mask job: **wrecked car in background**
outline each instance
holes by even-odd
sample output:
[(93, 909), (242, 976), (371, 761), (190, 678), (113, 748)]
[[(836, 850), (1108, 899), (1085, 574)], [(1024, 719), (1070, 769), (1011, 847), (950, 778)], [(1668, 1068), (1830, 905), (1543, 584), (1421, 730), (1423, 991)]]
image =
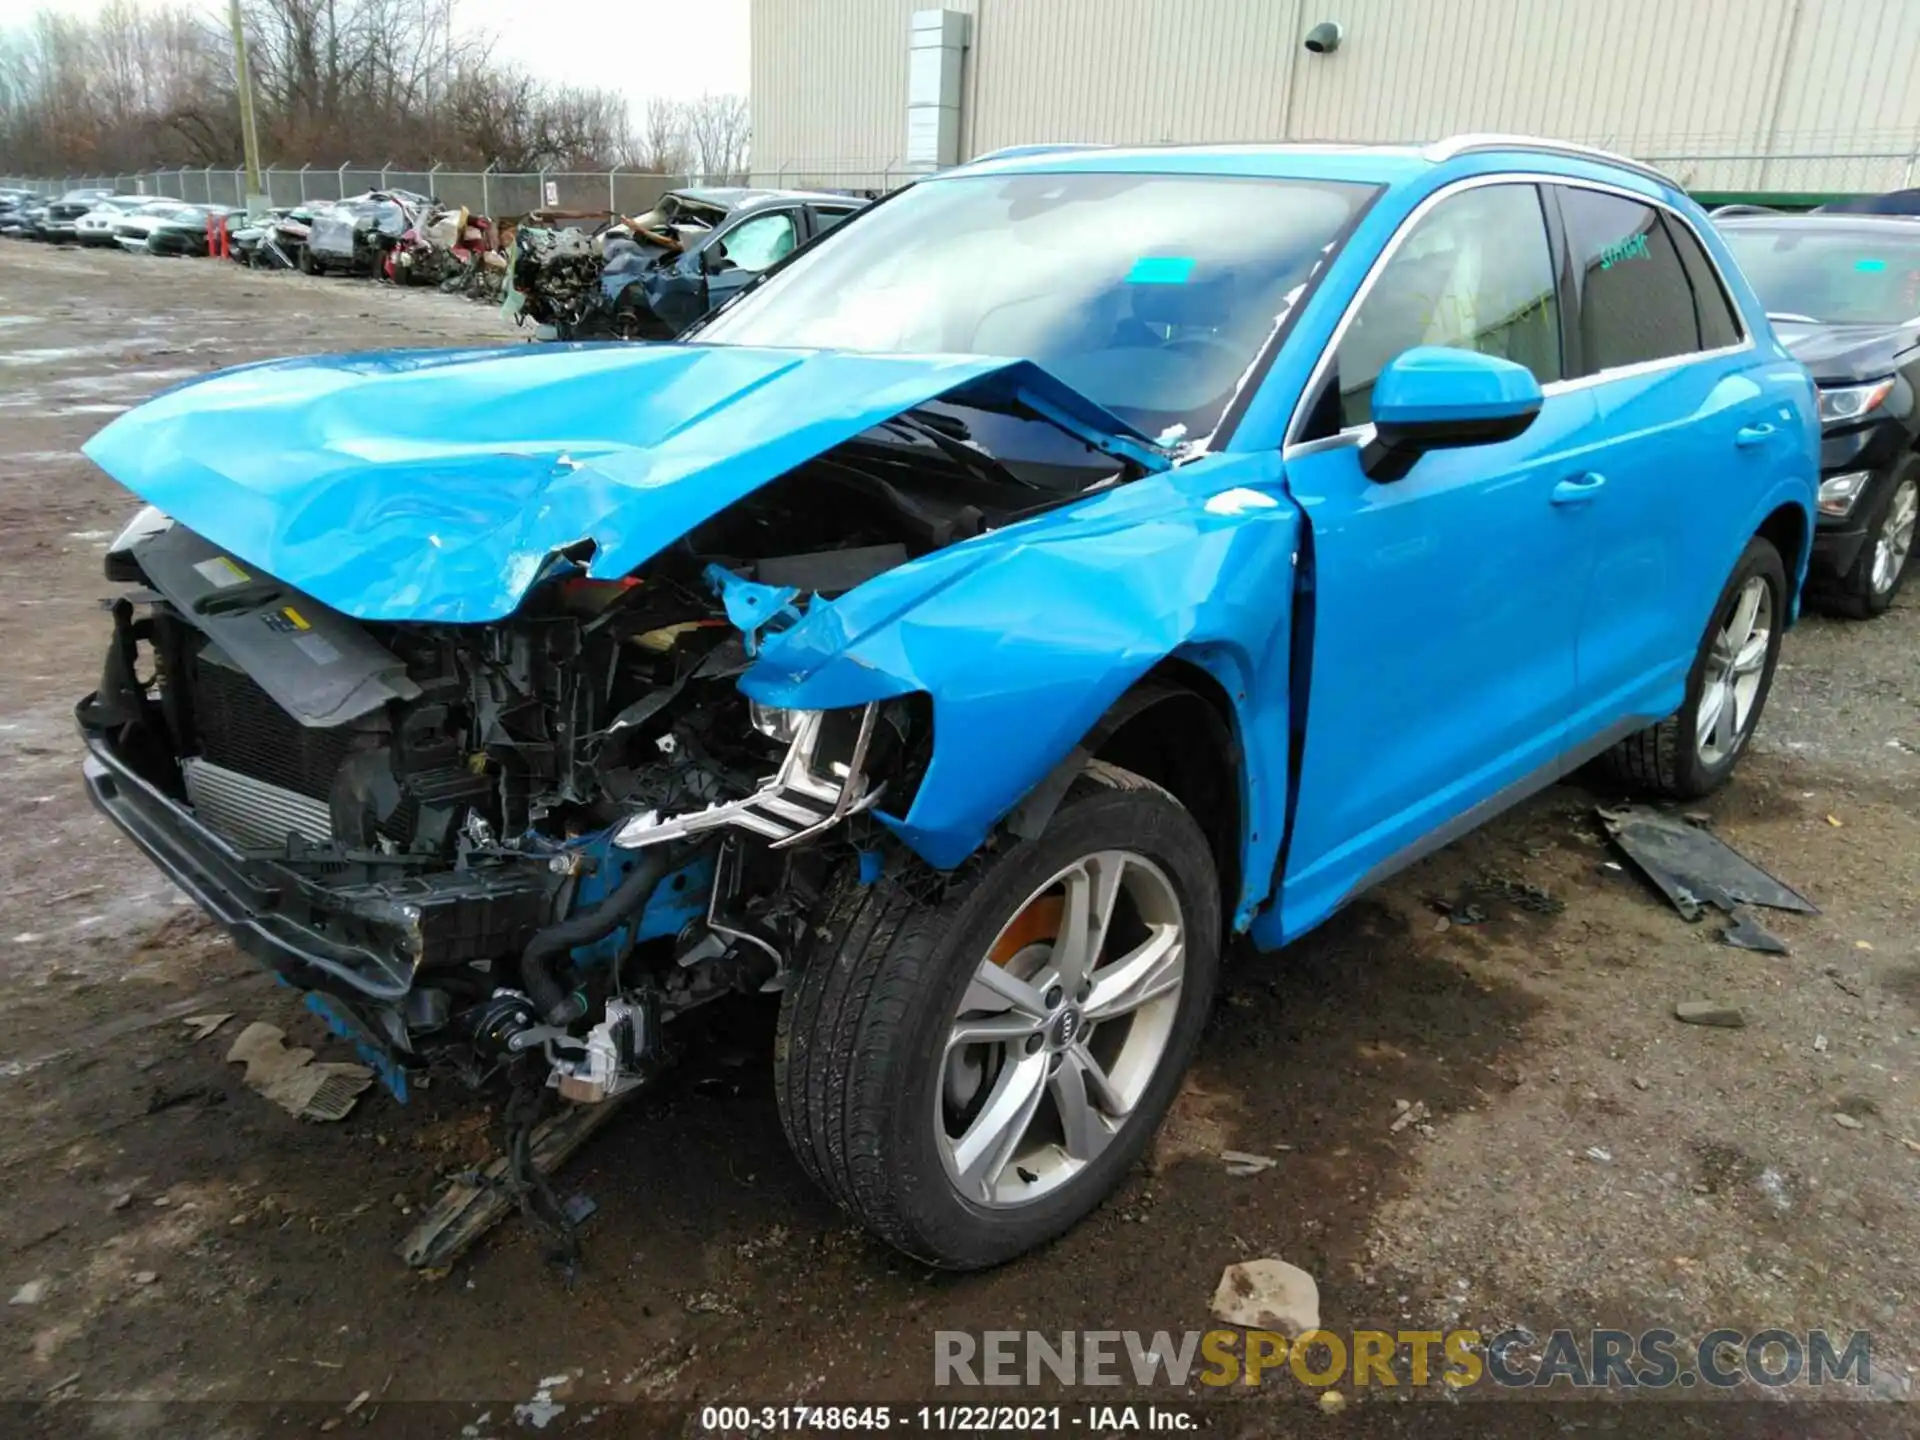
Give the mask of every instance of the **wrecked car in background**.
[(1058, 1235), (1100, 1201), (1147, 1146), (1202, 1035), (1228, 935), (1282, 946), (1399, 867), (1596, 754), (1645, 790), (1695, 796), (1726, 781), (1755, 730), (1805, 565), (1818, 477), (1815, 395), (1696, 206), (1658, 173), (1593, 152), (1507, 140), (1431, 147), (1060, 150), (930, 176), (793, 257), (679, 343), (352, 354), (250, 365), (176, 387), (108, 425), (86, 453), (147, 503), (105, 555), (116, 598), (100, 686), (77, 706), (91, 796), (149, 857), (376, 1062), (397, 1094), (426, 1069), (593, 1105), (643, 1084), (668, 1062), (676, 1017), (724, 995), (778, 990), (777, 1107), (800, 1166), (875, 1234), (935, 1265), (989, 1266)]
[(574, 228), (521, 227), (515, 249), (513, 279), (526, 318), (554, 329), (556, 338), (670, 339), (803, 244), (854, 214), (867, 202), (853, 197), (816, 192), (755, 190), (737, 187), (670, 191), (652, 211), (587, 232)]
[(401, 242), (403, 236), (433, 207), (431, 199), (405, 190), (371, 191), (314, 208), (305, 244), (298, 256), (299, 269), (308, 274), (335, 273), (368, 276), (384, 274), (389, 253)]
[(300, 251), (304, 248), (314, 214), (314, 206), (299, 205), (272, 208), (252, 224), (237, 215), (228, 222), (240, 226), (229, 231), (227, 256), (236, 264), (259, 269), (293, 269), (298, 267)]

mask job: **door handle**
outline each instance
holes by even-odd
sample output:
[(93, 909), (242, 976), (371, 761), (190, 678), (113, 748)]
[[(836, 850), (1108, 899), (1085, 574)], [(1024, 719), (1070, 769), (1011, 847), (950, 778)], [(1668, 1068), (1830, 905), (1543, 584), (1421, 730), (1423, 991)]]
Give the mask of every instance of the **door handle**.
[(1743, 427), (1736, 431), (1735, 440), (1736, 447), (1746, 448), (1764, 444), (1776, 434), (1776, 428), (1771, 422), (1761, 422)]
[(1607, 482), (1605, 476), (1596, 472), (1589, 472), (1579, 476), (1563, 480), (1554, 486), (1550, 496), (1554, 505), (1569, 505), (1590, 503)]

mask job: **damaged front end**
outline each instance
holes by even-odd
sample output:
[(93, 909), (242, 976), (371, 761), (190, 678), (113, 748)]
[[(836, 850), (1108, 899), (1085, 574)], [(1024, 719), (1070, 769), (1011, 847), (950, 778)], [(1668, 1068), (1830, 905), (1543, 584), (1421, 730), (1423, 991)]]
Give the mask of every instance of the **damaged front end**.
[[(718, 508), (621, 575), (599, 573), (608, 553), (591, 538), (552, 547), (509, 614), (477, 624), (440, 621), (430, 597), (416, 595), (416, 618), (357, 617), (231, 548), (151, 508), (109, 549), (108, 577), (129, 587), (112, 605), (114, 632), (98, 690), (77, 707), (92, 798), (193, 898), (375, 1062), (397, 1094), (426, 1066), (448, 1067), (475, 1085), (523, 1056), (568, 1100), (598, 1102), (639, 1083), (667, 1057), (664, 1026), (679, 1013), (723, 995), (777, 988), (807, 939), (808, 917), (836, 867), (881, 862), (928, 766), (934, 739), (932, 701), (913, 691), (835, 710), (773, 710), (750, 701), (737, 685), (765, 641), (871, 579), (949, 545), (1139, 472), (1140, 467), (1010, 401), (997, 414), (934, 400), (868, 425)], [(995, 421), (1052, 434), (1045, 464), (995, 458), (973, 436)]]

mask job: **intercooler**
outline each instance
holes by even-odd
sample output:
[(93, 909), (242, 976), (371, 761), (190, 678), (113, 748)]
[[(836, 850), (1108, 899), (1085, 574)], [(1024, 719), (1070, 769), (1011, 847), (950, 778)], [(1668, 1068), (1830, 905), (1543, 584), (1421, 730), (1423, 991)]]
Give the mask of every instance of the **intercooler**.
[(181, 761), (186, 794), (201, 821), (244, 848), (280, 848), (291, 831), (320, 846), (332, 841), (328, 792), (349, 745), (345, 730), (305, 727), (282, 709), (245, 673), (201, 656), (193, 666), (190, 699), (200, 754)]
[(197, 757), (189, 757), (181, 765), (187, 797), (201, 822), (243, 848), (281, 848), (292, 832), (319, 846), (332, 841), (329, 806), (326, 802), (288, 790)]

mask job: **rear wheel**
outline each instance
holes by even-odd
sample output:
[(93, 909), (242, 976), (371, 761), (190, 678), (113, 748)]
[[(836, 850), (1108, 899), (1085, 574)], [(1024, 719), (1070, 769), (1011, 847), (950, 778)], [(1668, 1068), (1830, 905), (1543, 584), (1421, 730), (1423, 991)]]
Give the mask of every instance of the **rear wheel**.
[(1608, 767), (1616, 777), (1641, 790), (1672, 798), (1695, 798), (1711, 791), (1729, 779), (1760, 718), (1776, 667), (1787, 608), (1787, 583), (1782, 559), (1771, 543), (1757, 536), (1747, 546), (1721, 594), (1699, 646), (1680, 709), (1666, 719), (1627, 738), (1607, 754)]
[(1821, 608), (1858, 619), (1873, 618), (1889, 608), (1903, 583), (1911, 560), (1917, 521), (1920, 517), (1920, 455), (1908, 459), (1867, 518), (1867, 537), (1851, 569), (1834, 584), (1816, 593)]
[(1001, 1263), (1062, 1233), (1100, 1202), (1147, 1145), (1171, 1101), (1207, 1018), (1219, 963), (1219, 885), (1206, 840), (1190, 814), (1164, 791), (1129, 772), (1096, 763), (1068, 795), (1043, 834), (970, 866), (940, 894), (888, 882), (866, 887), (844, 874), (827, 901), (811, 958), (782, 999), (775, 1074), (783, 1126), (803, 1169), (859, 1221), (904, 1252), (935, 1265), (967, 1270)]

